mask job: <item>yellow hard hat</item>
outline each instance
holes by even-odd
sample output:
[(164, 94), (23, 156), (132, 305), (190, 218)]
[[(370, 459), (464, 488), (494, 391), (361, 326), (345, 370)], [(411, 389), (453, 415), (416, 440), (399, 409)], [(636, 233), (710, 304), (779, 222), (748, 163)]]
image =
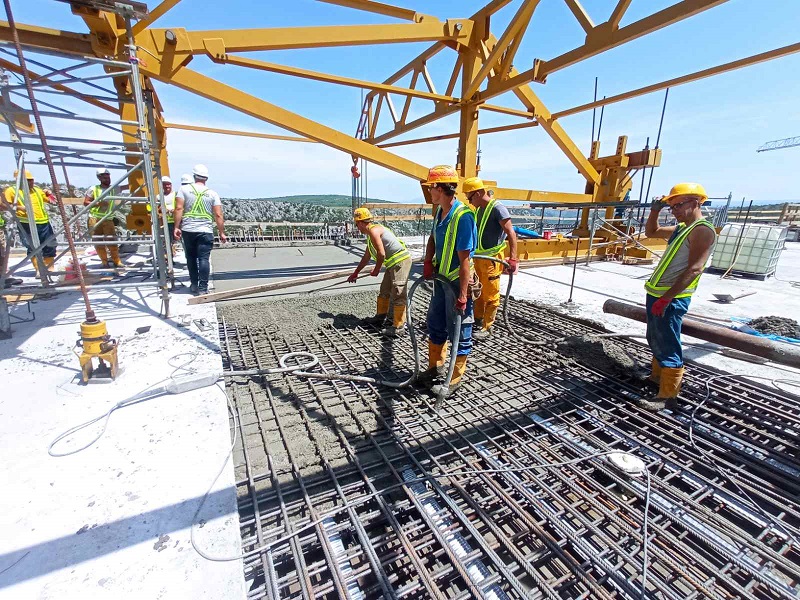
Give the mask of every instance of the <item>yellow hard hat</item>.
[(459, 176), (454, 168), (448, 165), (440, 165), (432, 167), (429, 171), (428, 178), (422, 185), (431, 186), (440, 183), (449, 183), (458, 184), (459, 180)]
[(354, 210), (353, 217), (356, 222), (363, 221), (372, 220), (372, 215), (369, 209), (365, 207), (361, 207)]
[(702, 199), (701, 204), (709, 198), (703, 186), (697, 183), (685, 182), (683, 183), (679, 183), (672, 187), (669, 194), (662, 199), (662, 201), (671, 206), (677, 202), (677, 199), (681, 196), (689, 195), (700, 196)]
[(478, 177), (472, 177), (467, 179), (463, 182), (462, 189), (463, 193), (468, 195), (474, 191), (487, 188), (482, 179)]
[[(29, 180), (34, 178), (30, 171), (25, 170), (25, 178)], [(19, 171), (18, 169), (14, 171), (14, 176), (15, 180), (18, 175), (19, 175)]]

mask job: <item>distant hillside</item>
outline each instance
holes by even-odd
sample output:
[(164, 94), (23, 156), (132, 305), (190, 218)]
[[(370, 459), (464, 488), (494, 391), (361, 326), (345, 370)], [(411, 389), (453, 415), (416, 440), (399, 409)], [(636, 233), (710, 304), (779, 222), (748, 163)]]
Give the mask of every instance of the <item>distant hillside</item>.
[[(261, 198), (248, 198), (244, 199), (234, 198), (228, 198), (224, 199), (239, 202), (243, 201), (254, 202), (260, 202), (265, 201), (275, 203), (304, 204), (332, 208), (351, 208), (351, 197), (342, 195), (294, 195), (292, 196)], [(374, 203), (388, 203), (388, 201), (378, 199), (370, 198), (365, 202)]]

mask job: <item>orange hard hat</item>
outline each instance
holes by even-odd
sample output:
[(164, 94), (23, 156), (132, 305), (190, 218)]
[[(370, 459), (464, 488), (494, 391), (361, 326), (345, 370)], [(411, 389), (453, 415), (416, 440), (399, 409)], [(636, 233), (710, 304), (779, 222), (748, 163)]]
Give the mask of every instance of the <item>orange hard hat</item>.
[(440, 183), (446, 183), (459, 184), (459, 178), (458, 174), (454, 168), (448, 165), (439, 165), (432, 167), (429, 171), (427, 181), (422, 182), (422, 185), (431, 186)]

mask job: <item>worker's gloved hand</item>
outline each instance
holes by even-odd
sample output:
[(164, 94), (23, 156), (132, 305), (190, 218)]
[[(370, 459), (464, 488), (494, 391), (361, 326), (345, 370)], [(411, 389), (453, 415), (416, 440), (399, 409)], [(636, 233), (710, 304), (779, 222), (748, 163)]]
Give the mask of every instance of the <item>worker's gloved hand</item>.
[(347, 278), (347, 282), (350, 283), (354, 283), (357, 281), (358, 277), (358, 272), (354, 272)]
[(508, 267), (505, 269), (505, 273), (510, 275), (511, 274), (516, 274), (518, 271), (518, 267), (519, 261), (515, 258), (509, 258), (506, 262), (508, 263)]
[(455, 306), (456, 310), (461, 313), (463, 313), (466, 311), (467, 303), (467, 298), (463, 296), (460, 296), (456, 301)]
[(667, 298), (661, 297), (652, 305), (651, 310), (651, 314), (655, 316), (663, 317), (666, 309), (669, 305), (671, 301)]
[(425, 260), (423, 268), (423, 279), (429, 280), (434, 278), (434, 266), (432, 260)]
[(651, 205), (651, 210), (658, 212), (669, 206), (664, 202), (663, 197), (653, 201)]
[(374, 267), (370, 273), (371, 276), (373, 277), (377, 277), (380, 273), (380, 267), (376, 266), (377, 267)]

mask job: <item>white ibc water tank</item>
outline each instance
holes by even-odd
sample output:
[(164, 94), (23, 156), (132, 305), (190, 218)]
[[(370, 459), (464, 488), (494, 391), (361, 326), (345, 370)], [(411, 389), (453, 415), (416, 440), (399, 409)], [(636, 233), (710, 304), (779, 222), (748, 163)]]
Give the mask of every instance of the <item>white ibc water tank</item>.
[(743, 273), (764, 276), (768, 276), (774, 274), (781, 253), (784, 247), (788, 228), (784, 226), (775, 226), (754, 224), (745, 226), (738, 223), (728, 223), (723, 228), (718, 237), (712, 256), (711, 269), (727, 270), (733, 265), (732, 271)]

